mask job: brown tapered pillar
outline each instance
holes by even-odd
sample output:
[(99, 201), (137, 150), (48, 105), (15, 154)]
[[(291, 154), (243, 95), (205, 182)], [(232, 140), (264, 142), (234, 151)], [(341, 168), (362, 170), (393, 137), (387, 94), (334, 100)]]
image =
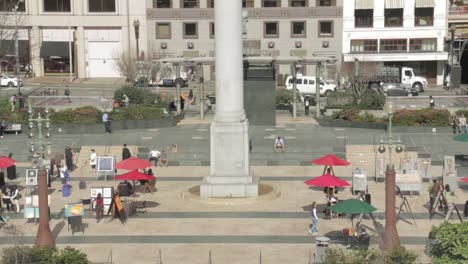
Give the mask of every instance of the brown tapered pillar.
[(384, 236), (384, 250), (391, 250), (396, 247), (400, 246), (400, 241), (396, 225), (395, 197), (396, 184), (395, 181), (395, 174), (394, 166), (391, 164), (387, 165), (386, 174), (385, 184), (386, 198), (385, 219), (386, 217)]
[(38, 185), (39, 207), (39, 226), (36, 238), (35, 245), (38, 247), (55, 247), (55, 241), (50, 228), (49, 223), (48, 195), (47, 178), (46, 170), (42, 166), (39, 171), (38, 180)]

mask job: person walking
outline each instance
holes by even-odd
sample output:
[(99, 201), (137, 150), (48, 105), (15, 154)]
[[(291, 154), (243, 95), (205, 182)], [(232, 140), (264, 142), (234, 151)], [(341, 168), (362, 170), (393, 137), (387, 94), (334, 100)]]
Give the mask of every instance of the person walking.
[(24, 78), (28, 78), (26, 77), (31, 78), (33, 75), (33, 66), (29, 63), (28, 63), (25, 68), (26, 70), (26, 72)]
[(122, 145), (124, 146), (122, 150), (122, 160), (125, 160), (131, 157), (131, 155), (130, 151), (127, 146), (127, 144)]
[(103, 216), (104, 206), (103, 201), (103, 197), (102, 199), (101, 193), (98, 193), (97, 198), (95, 200), (95, 210), (97, 223), (99, 223)]
[(24, 100), (22, 93), (19, 93), (18, 96), (18, 101), (20, 113), (25, 107)]
[(97, 154), (95, 150), (93, 149), (91, 149), (91, 155), (90, 153), (89, 163), (93, 173), (94, 176), (96, 172), (96, 170), (95, 170), (97, 163)]
[(450, 185), (448, 184), (445, 185), (444, 193), (444, 197), (446, 202), (445, 213), (449, 212), (454, 206), (453, 195), (454, 197), (452, 190), (451, 192)]
[(65, 162), (68, 170), (73, 171), (74, 166), (73, 165), (73, 153), (71, 147), (67, 146), (65, 149)]
[(0, 138), (4, 138), (5, 131), (7, 127), (7, 124), (5, 120), (2, 120), (0, 123)]
[(65, 86), (64, 95), (67, 97), (68, 103), (71, 103), (71, 99), (70, 98), (71, 92), (68, 86), (67, 85)]
[(461, 131), (463, 130), (463, 133), (467, 133), (467, 129), (466, 118), (464, 115), (465, 114), (461, 114), (458, 119), (458, 132), (461, 133), (462, 133)]
[(12, 205), (13, 203), (15, 208), (16, 213), (19, 213), (21, 210), (19, 200), (21, 198), (21, 194), (19, 194), (18, 186), (14, 185), (12, 186), (11, 187), (11, 191), (9, 197)]
[(434, 206), (435, 200), (437, 196), (438, 192), (438, 186), (437, 188), (438, 181), (434, 179), (431, 185), (429, 185), (428, 190), (430, 199), (429, 202), (429, 211), (431, 215)]
[(458, 117), (454, 114), (452, 114), (450, 120), (450, 125), (451, 125), (453, 130), (453, 134), (457, 134), (456, 133), (458, 126)]
[(60, 176), (62, 184), (66, 184), (67, 182), (68, 177), (69, 179), (68, 169), (66, 165), (67, 164), (62, 163), (59, 170), (60, 174)]
[(11, 107), (11, 112), (14, 112), (15, 111), (17, 98), (16, 94), (15, 94), (11, 96), (9, 100)]
[(429, 106), (431, 109), (435, 107), (435, 101), (433, 97), (431, 96), (433, 95), (429, 96)]
[(315, 200), (312, 204), (312, 209), (311, 214), (312, 224), (309, 230), (308, 231), (310, 235), (313, 235), (317, 233), (318, 231), (318, 220), (316, 204)]
[(310, 100), (309, 96), (306, 96), (304, 100), (305, 114), (307, 116), (309, 116), (309, 112)]
[(104, 123), (105, 127), (105, 133), (112, 133), (111, 126), (110, 118), (108, 113), (106, 112), (104, 112), (102, 116), (102, 122)]

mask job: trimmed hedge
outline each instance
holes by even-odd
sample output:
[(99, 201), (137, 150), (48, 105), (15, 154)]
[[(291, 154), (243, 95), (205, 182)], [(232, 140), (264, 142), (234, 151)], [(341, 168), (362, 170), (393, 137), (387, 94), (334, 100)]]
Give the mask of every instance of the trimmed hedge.
[(326, 109), (350, 109), (355, 108), (363, 110), (382, 110), (385, 103), (385, 96), (374, 92), (370, 92), (364, 93), (358, 101), (351, 92), (336, 92), (328, 95), (327, 98), (327, 104)]
[(448, 110), (432, 109), (409, 110), (403, 109), (405, 110), (399, 110), (395, 112), (393, 119), (393, 124), (397, 126), (449, 126), (449, 121), (450, 113)]
[(145, 89), (138, 88), (130, 85), (124, 85), (119, 89), (114, 92), (114, 99), (116, 100), (121, 104), (124, 94), (128, 95), (129, 101), (129, 105), (157, 105), (163, 107), (167, 107), (168, 103), (164, 100), (162, 100), (160, 95), (151, 91), (149, 88)]
[(343, 109), (339, 111), (333, 113), (331, 117), (334, 119), (344, 120), (349, 121), (358, 122), (373, 123), (380, 122), (384, 122), (384, 119), (379, 119), (377, 118), (372, 114), (366, 111), (362, 111), (359, 109), (355, 108), (352, 108), (348, 109)]

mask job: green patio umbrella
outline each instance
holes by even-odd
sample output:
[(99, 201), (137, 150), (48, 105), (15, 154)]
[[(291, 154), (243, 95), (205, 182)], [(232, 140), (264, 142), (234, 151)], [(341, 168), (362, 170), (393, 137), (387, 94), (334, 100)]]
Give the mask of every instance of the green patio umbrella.
[(372, 212), (377, 210), (376, 208), (369, 204), (360, 200), (356, 199), (350, 199), (342, 201), (341, 201), (334, 205), (329, 207), (330, 210), (334, 212), (340, 213), (355, 214), (361, 214), (372, 213)]
[(468, 133), (463, 133), (465, 134), (461, 134), (453, 137), (453, 140), (463, 142), (468, 142)]

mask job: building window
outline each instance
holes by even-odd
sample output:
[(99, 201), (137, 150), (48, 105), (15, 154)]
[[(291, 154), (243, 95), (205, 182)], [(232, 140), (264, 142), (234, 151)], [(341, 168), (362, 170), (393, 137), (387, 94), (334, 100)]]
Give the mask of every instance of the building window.
[(336, 6), (336, 0), (316, 0), (316, 5), (317, 7), (328, 6)]
[(319, 37), (332, 37), (333, 35), (333, 21), (319, 21), (319, 28), (318, 33), (319, 31)]
[[(2, 0), (0, 4), (0, 12), (11, 12), (13, 11), (18, 0)], [(23, 2), (24, 3), (19, 2), (17, 11), (20, 12), (25, 12), (25, 3)]]
[(171, 27), (170, 23), (156, 23), (156, 38), (159, 39), (171, 39)]
[(355, 11), (355, 27), (358, 28), (366, 28), (373, 27), (373, 9), (358, 9), (356, 10)]
[(264, 37), (267, 38), (278, 38), (279, 36), (279, 29), (278, 22), (265, 22), (264, 25)]
[(262, 0), (262, 7), (280, 7), (281, 5), (281, 1), (279, 0)]
[(377, 40), (351, 40), (351, 52), (353, 53), (372, 52), (377, 52)]
[(380, 40), (380, 52), (406, 52), (407, 50), (407, 39), (384, 39)]
[(215, 26), (214, 22), (210, 22), (210, 39), (214, 39), (215, 35)]
[(153, 0), (153, 8), (172, 8), (172, 0)]
[(199, 0), (181, 0), (181, 5), (179, 5), (183, 8), (199, 8)]
[(289, 0), (289, 6), (292, 7), (307, 7), (308, 5), (308, 0)]
[(88, 2), (89, 12), (114, 12), (116, 11), (115, 0), (89, 0)]
[(437, 49), (437, 39), (433, 38), (435, 39), (410, 39), (410, 51), (436, 51)]
[(208, 8), (214, 8), (215, 0), (208, 0), (208, 4), (207, 2), (208, 5)]
[(254, 6), (254, 0), (242, 0), (242, 7), (245, 8), (253, 8)]
[(434, 13), (434, 9), (432, 8), (415, 8), (415, 25), (418, 26), (433, 26)]
[(385, 27), (399, 27), (403, 26), (403, 9), (401, 8), (397, 9), (385, 9)]
[(70, 0), (44, 0), (44, 12), (69, 12), (71, 11), (71, 7)]
[(186, 39), (194, 39), (198, 38), (198, 32), (197, 23), (183, 23), (183, 38)]
[(295, 21), (291, 22), (291, 37), (296, 38), (305, 38), (306, 36), (306, 22), (304, 21)]

